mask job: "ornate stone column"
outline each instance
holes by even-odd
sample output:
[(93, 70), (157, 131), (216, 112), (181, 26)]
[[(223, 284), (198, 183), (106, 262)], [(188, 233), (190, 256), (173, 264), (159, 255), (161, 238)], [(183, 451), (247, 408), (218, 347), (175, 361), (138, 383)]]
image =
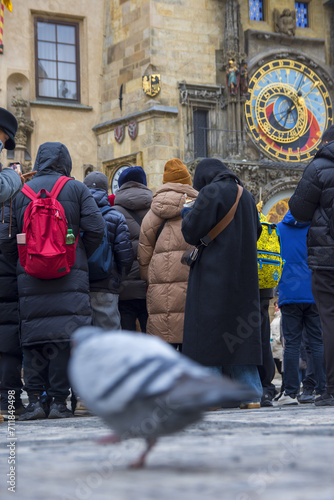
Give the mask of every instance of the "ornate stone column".
[(23, 174), (31, 170), (31, 163), (26, 164), (25, 157), (25, 153), (27, 149), (28, 139), (34, 128), (34, 122), (27, 117), (26, 116), (26, 109), (30, 103), (21, 96), (22, 86), (19, 84), (16, 86), (17, 94), (13, 97), (11, 105), (15, 108), (14, 114), (17, 120), (18, 124), (18, 129), (15, 137), (16, 147), (14, 151), (14, 161), (21, 163)]
[[(238, 0), (226, 0), (225, 7), (224, 40), (224, 65), (223, 69), (227, 71), (230, 59), (234, 61), (236, 67), (240, 69), (242, 62), (247, 60), (244, 51), (244, 40), (240, 17), (240, 8)], [(225, 103), (226, 107), (228, 135), (227, 146), (228, 155), (232, 158), (237, 158), (243, 155), (245, 146), (243, 115), (243, 110), (244, 96), (240, 96), (240, 91), (239, 87), (233, 94), (226, 84), (225, 92), (226, 98)], [(240, 74), (238, 74), (237, 78), (239, 83)]]

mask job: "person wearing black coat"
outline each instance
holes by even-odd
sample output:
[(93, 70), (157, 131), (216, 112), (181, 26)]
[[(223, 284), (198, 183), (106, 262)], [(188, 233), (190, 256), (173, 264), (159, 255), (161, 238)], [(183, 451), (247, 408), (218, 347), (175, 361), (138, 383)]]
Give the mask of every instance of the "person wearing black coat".
[[(251, 385), (257, 395), (254, 401), (258, 407), (262, 394), (262, 389), (257, 366), (262, 364), (261, 333), (260, 329), (261, 323), (257, 265), (257, 240), (262, 230), (253, 196), (244, 188), (233, 220), (209, 245), (201, 248), (199, 257), (190, 270), (186, 302), (183, 345), (183, 353), (203, 365), (221, 368), (232, 377)], [(203, 237), (227, 214), (236, 200), (238, 188), (236, 184), (242, 184), (238, 177), (220, 161), (216, 159), (205, 159), (198, 164), (194, 176), (194, 188), (198, 190), (199, 194), (192, 208), (184, 208), (183, 215), (182, 232), (185, 239), (189, 244), (198, 245)]]
[[(15, 234), (22, 233), (25, 212), (31, 200), (21, 191), (14, 200), (10, 233), (10, 214), (6, 213), (6, 220), (1, 231), (0, 247), (3, 254), (17, 264), (17, 272), (21, 329), (20, 333), (24, 367), (24, 380), (29, 399), (29, 404), (24, 413), (20, 416), (20, 420), (28, 420), (47, 417), (41, 401), (42, 392), (46, 391), (49, 398), (52, 398), (50, 409), (49, 418), (69, 417), (71, 413), (66, 406), (66, 399), (69, 393), (69, 382), (67, 374), (67, 366), (70, 354), (70, 342), (72, 333), (80, 326), (91, 325), (92, 313), (90, 304), (87, 256), (91, 255), (99, 245), (103, 237), (105, 222), (96, 204), (87, 187), (82, 183), (71, 178), (64, 186), (57, 198), (64, 208), (68, 227), (72, 229), (75, 236), (82, 230), (83, 236), (78, 239), (75, 262), (69, 273), (61, 278), (53, 279), (39, 279), (25, 273), (24, 269), (17, 260), (18, 256)], [(70, 176), (72, 167), (72, 161), (68, 150), (64, 144), (47, 142), (39, 147), (34, 168), (38, 172), (28, 184), (31, 189), (37, 193), (43, 188), (50, 192), (58, 178), (63, 175)]]
[[(101, 280), (90, 281), (90, 290), (91, 304), (93, 312), (93, 325), (98, 326), (106, 330), (121, 330), (121, 320), (118, 305), (120, 281), (130, 272), (133, 261), (133, 252), (128, 228), (126, 222), (125, 217), (112, 206), (109, 211), (103, 214), (104, 219), (107, 225), (109, 242), (113, 249), (114, 261), (114, 266), (112, 274), (106, 278)], [(84, 184), (88, 187), (97, 205), (100, 209), (105, 206), (109, 207), (108, 192), (108, 180), (106, 175), (97, 171), (89, 173), (84, 180)]]
[(332, 126), (323, 133), (321, 147), (310, 164), (306, 167), (294, 193), (289, 202), (289, 207), (292, 215), (299, 222), (311, 222), (307, 237), (308, 265), (312, 272), (311, 281), (313, 294), (322, 325), (326, 379), (326, 392), (315, 399), (315, 406), (334, 406), (334, 203), (334, 126)]
[[(1, 413), (6, 420), (10, 414), (16, 418), (22, 413), (23, 407), (21, 399), (22, 379), (21, 381), (22, 358), (22, 353), (19, 341), (19, 322), (17, 282), (15, 265), (8, 261), (0, 250), (0, 379)], [(8, 412), (9, 408), (12, 411)]]

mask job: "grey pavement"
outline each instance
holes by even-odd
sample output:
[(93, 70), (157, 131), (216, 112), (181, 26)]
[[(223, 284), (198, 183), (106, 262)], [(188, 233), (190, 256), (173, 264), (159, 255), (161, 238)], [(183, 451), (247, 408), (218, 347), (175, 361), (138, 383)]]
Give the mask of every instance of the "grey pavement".
[[(299, 405), (298, 407), (268, 408), (248, 410), (232, 409), (207, 412), (202, 421), (177, 434), (160, 439), (149, 455), (146, 468), (141, 470), (132, 470), (127, 467), (144, 450), (144, 442), (138, 439), (129, 440), (115, 445), (100, 445), (95, 441), (109, 433), (109, 429), (96, 417), (77, 417), (61, 420), (42, 420), (30, 422), (16, 422), (15, 427), (15, 440), (10, 436), (7, 422), (0, 424), (0, 500), (15, 498), (22, 500), (98, 500), (102, 499), (123, 500), (219, 500), (334, 500), (334, 407), (316, 407), (312, 405)], [(9, 457), (15, 458), (15, 493), (8, 490)], [(10, 456), (10, 441), (15, 442), (15, 448)]]

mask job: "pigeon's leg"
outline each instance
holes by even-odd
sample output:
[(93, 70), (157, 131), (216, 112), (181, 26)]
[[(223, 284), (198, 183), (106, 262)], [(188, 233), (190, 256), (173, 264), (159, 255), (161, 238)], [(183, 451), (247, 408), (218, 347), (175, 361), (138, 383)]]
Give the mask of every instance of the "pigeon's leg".
[(121, 440), (116, 434), (113, 434), (109, 435), (99, 439), (97, 442), (99, 444), (103, 445), (107, 444), (111, 444), (120, 443), (121, 441)]
[(147, 442), (147, 446), (146, 449), (135, 462), (131, 463), (130, 466), (131, 469), (138, 469), (144, 467), (146, 458), (149, 452), (157, 442), (157, 439), (147, 439), (146, 442)]

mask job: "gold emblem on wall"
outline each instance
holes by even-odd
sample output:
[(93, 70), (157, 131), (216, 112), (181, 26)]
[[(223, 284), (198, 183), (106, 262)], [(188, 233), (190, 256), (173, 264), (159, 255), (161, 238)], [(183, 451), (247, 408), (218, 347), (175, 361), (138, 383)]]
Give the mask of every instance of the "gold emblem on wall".
[(145, 94), (151, 97), (154, 97), (160, 92), (161, 88), (161, 81), (160, 74), (153, 74), (151, 75), (144, 75), (142, 79), (142, 84)]

